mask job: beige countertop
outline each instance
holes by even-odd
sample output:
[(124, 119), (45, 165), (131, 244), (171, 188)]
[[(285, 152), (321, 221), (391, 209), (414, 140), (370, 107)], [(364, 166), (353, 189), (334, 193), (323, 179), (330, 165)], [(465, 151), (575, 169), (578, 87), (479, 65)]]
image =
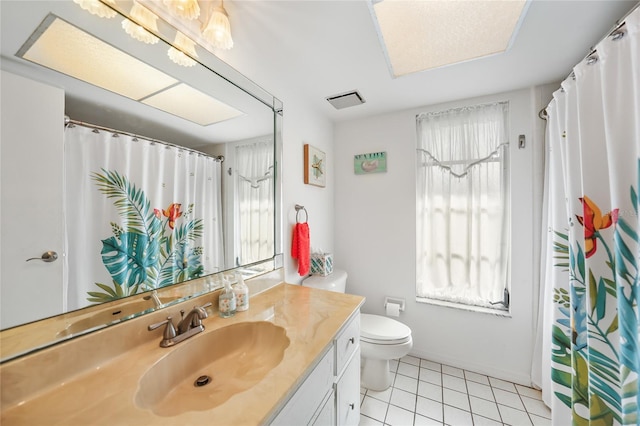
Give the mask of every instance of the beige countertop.
[[(217, 309), (208, 308), (209, 317), (203, 321), (205, 331), (171, 348), (159, 348), (163, 328), (148, 333), (145, 326), (169, 314), (162, 311), (136, 319), (0, 365), (2, 404), (0, 422), (3, 426), (18, 425), (198, 425), (253, 425), (267, 423), (286, 402), (326, 351), (336, 334), (365, 300), (359, 296), (329, 292), (288, 284), (281, 284), (250, 298), (250, 309), (227, 319), (218, 318)], [(221, 404), (205, 411), (190, 411), (173, 417), (163, 417), (136, 405), (136, 394), (142, 376), (156, 363), (173, 351), (206, 334), (231, 324), (266, 320), (284, 328), (290, 341), (281, 362), (266, 374), (262, 380), (246, 391), (236, 394)], [(197, 302), (212, 301), (217, 304), (217, 294), (200, 297)], [(123, 341), (138, 339), (141, 344), (132, 346)]]

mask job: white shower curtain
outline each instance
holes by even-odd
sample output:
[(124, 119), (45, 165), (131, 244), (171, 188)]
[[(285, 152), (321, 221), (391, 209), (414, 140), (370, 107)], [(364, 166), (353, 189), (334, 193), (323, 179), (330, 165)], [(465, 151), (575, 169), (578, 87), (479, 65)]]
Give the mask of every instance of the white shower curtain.
[(640, 322), (640, 246), (639, 237), (640, 229), (638, 195), (640, 182), (640, 9), (636, 9), (619, 29), (600, 43), (593, 54), (576, 66), (571, 77), (564, 81), (548, 106), (546, 200), (546, 244), (542, 258), (546, 260), (541, 292), (543, 324), (538, 338), (542, 348), (541, 386), (545, 403), (552, 408), (554, 425), (578, 425), (639, 424)]
[(208, 156), (166, 144), (78, 125), (69, 125), (65, 131), (65, 216), (68, 246), (68, 275), (67, 297), (68, 309), (74, 309), (182, 281), (218, 271), (224, 266), (222, 232), (220, 163)]

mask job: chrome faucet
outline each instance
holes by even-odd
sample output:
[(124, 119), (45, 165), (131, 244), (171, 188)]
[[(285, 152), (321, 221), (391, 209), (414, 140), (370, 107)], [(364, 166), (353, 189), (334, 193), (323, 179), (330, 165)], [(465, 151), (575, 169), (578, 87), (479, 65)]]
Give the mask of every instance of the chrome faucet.
[(150, 294), (143, 297), (143, 300), (152, 300), (156, 308), (158, 308), (162, 306), (162, 303), (159, 298), (156, 290), (153, 290)]
[(155, 330), (161, 326), (166, 324), (162, 339), (160, 343), (160, 347), (170, 347), (205, 330), (202, 320), (209, 317), (205, 309), (213, 304), (211, 302), (199, 307), (195, 306), (185, 317), (184, 310), (181, 310), (181, 321), (178, 323), (177, 330), (173, 323), (172, 317), (168, 316), (166, 320), (148, 326), (149, 331)]

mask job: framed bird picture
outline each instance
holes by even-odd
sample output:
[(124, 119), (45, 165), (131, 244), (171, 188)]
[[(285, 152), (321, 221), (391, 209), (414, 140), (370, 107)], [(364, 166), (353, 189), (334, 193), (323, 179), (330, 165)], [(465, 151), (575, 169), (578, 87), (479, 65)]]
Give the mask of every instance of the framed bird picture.
[(308, 144), (304, 144), (304, 183), (321, 187), (325, 187), (326, 183), (326, 156), (324, 152)]

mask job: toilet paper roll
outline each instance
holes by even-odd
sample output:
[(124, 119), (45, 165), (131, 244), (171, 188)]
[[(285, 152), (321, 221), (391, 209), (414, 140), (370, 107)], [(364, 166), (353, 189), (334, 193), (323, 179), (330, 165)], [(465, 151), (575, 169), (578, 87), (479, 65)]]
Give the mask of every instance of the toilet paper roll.
[(386, 305), (386, 315), (388, 316), (395, 317), (399, 317), (400, 309), (400, 305), (396, 303), (392, 303), (388, 302)]

